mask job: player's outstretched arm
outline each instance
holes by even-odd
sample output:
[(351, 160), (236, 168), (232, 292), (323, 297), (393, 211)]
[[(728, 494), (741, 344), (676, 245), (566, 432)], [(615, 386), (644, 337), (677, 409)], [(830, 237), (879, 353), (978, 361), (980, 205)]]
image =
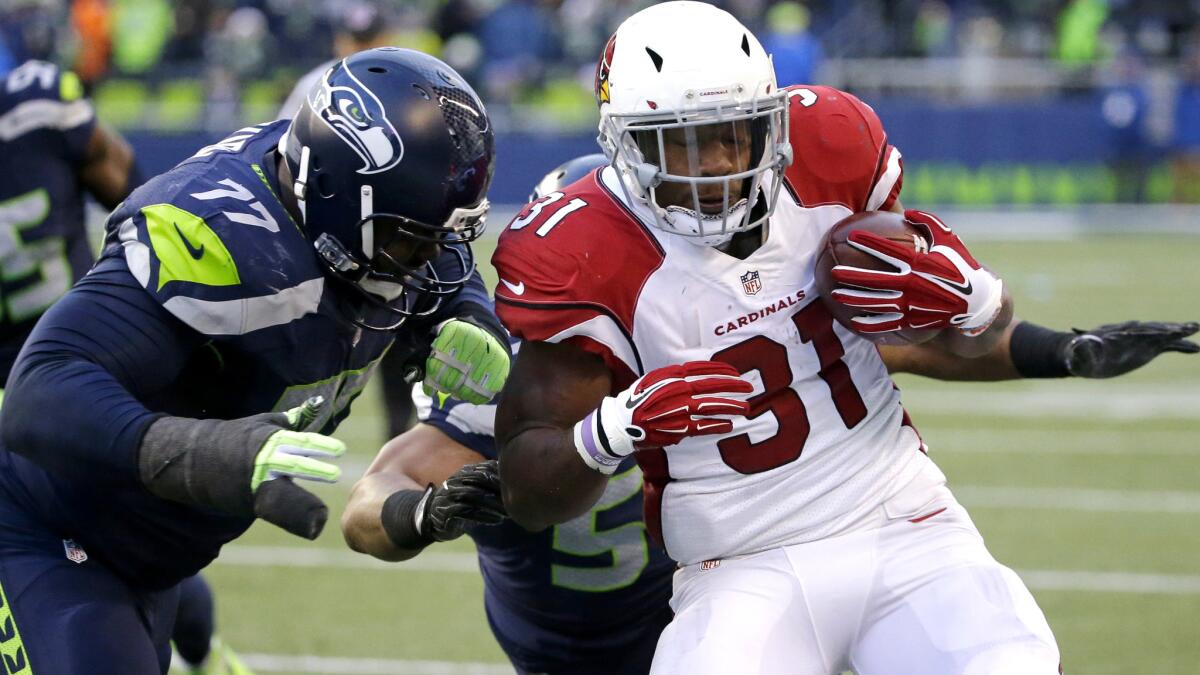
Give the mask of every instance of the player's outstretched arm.
[(154, 398), (170, 387), (205, 340), (171, 315), (142, 288), (121, 262), (107, 258), (40, 319), (13, 368), (0, 423), (0, 433), (5, 447), (52, 471), (96, 485), (147, 490), (164, 499), (221, 510), (232, 515), (263, 518), (299, 536), (314, 538), (323, 526), (328, 511), (318, 498), (293, 483), (292, 478), (325, 481), (337, 479), (338, 469), (319, 458), (341, 454), (345, 447), (337, 440), (318, 434), (301, 432), (317, 414), (312, 405), (284, 413), (273, 413), (232, 420), (201, 420), (165, 415), (150, 410), (140, 401)]
[(997, 345), (983, 357), (969, 359), (926, 346), (880, 346), (880, 352), (891, 372), (907, 372), (943, 380), (989, 381), (1028, 378), (1080, 377), (1089, 378), (1106, 378), (1118, 376), (1140, 368), (1166, 352), (1193, 353), (1200, 351), (1200, 345), (1189, 339), (1200, 327), (1196, 322), (1181, 323), (1132, 321), (1104, 325), (1088, 330), (1057, 331), (1017, 319), (1007, 327)]
[(496, 463), (462, 445), (433, 425), (418, 424), (407, 432), (386, 443), (364, 475), (353, 487), (341, 521), (342, 532), (350, 549), (388, 561), (399, 561), (412, 558), (434, 541), (447, 541), (462, 535), (467, 527), (477, 524), (496, 524), (504, 518)]

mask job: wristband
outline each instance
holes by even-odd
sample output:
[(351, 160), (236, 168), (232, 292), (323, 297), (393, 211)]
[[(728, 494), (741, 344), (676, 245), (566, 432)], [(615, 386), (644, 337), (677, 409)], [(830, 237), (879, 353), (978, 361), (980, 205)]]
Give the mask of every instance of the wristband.
[(1076, 336), (1071, 333), (1056, 331), (1024, 320), (1016, 326), (1011, 334), (1010, 347), (1010, 357), (1014, 367), (1023, 378), (1058, 378), (1071, 376), (1066, 355), (1068, 345)]
[(394, 545), (401, 549), (410, 550), (423, 548), (434, 541), (428, 534), (420, 532), (419, 519), (433, 489), (432, 485), (424, 490), (400, 490), (387, 497), (381, 511), (381, 523), (388, 537)]
[(574, 426), (573, 433), (574, 444), (581, 458), (590, 468), (606, 475), (612, 475), (623, 459), (613, 454), (609, 447), (609, 441), (601, 423), (601, 411), (598, 407)]

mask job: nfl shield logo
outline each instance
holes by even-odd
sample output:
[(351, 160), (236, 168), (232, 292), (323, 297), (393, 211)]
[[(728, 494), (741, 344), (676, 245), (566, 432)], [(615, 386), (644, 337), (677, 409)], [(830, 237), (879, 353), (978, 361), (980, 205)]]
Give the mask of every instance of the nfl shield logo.
[(749, 271), (740, 277), (744, 292), (748, 295), (753, 295), (759, 292), (762, 287), (760, 277), (758, 271)]
[(77, 564), (85, 562), (89, 557), (84, 549), (71, 539), (64, 539), (63, 542), (65, 552), (67, 559)]

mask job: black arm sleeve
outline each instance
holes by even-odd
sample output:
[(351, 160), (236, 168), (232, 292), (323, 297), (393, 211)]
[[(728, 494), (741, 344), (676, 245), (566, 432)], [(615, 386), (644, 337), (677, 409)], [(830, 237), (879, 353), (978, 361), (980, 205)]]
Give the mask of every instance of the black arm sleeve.
[(159, 416), (138, 401), (172, 385), (192, 350), (204, 340), (165, 310), (133, 278), (121, 259), (105, 259), (41, 318), (16, 360), (0, 413), (0, 439), (7, 449), (25, 456), (53, 472), (95, 484), (140, 485), (137, 456), (140, 441), (148, 425)]

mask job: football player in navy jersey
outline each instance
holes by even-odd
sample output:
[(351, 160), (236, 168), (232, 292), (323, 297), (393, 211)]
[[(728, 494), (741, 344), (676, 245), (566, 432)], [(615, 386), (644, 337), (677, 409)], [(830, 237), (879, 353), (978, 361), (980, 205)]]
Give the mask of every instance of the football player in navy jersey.
[[(496, 499), (494, 405), (474, 405), (416, 392), (419, 425), (385, 445), (362, 479), (354, 487), (341, 524), (350, 548), (392, 562), (414, 557), (429, 544), (467, 534), (475, 541), (485, 586), (484, 604), (493, 634), (519, 673), (631, 674), (648, 673), (658, 636), (673, 617), (668, 604), (675, 566), (658, 547), (649, 543), (642, 518), (641, 470), (628, 459), (614, 473), (597, 505), (583, 516), (538, 532), (529, 532), (508, 520), (500, 522), (504, 514)], [(880, 347), (890, 372), (909, 372), (944, 380), (992, 380), (1069, 376), (1107, 378), (1135, 370), (1165, 352), (1195, 353), (1200, 347), (1185, 338), (1197, 331), (1195, 323), (1126, 322), (1072, 333), (1057, 332), (1029, 322), (1017, 322), (989, 355), (971, 360), (919, 347)], [(602, 154), (577, 157), (547, 174), (534, 190), (530, 202), (555, 192), (609, 163)], [(415, 513), (401, 505), (413, 500), (424, 502)], [(441, 503), (451, 494), (460, 496), (453, 503)]]
[[(99, 120), (76, 75), (49, 62), (29, 60), (7, 74), (0, 92), (0, 126), (10, 131), (0, 141), (0, 164), (7, 179), (0, 186), (0, 240), (6, 243), (0, 262), (3, 303), (0, 307), (0, 377), (6, 380), (22, 344), (43, 312), (85, 274), (94, 261), (85, 220), (85, 192), (110, 211), (142, 182), (131, 148), (122, 136)], [(213, 635), (213, 601), (210, 587), (199, 574), (182, 582), (179, 615), (172, 638), (186, 664), (202, 672), (239, 672), (240, 662), (234, 652)], [(46, 256), (61, 251), (66, 253), (65, 260)]]
[(117, 132), (99, 122), (77, 76), (48, 62), (30, 59), (6, 74), (0, 86), (0, 190), (0, 324), (0, 381), (7, 380), (16, 356), (38, 317), (90, 269), (94, 258), (85, 227), (85, 192), (110, 211), (140, 183), (130, 146)]
[(0, 622), (0, 650), (9, 673), (158, 673), (166, 670), (180, 582), (208, 564), (258, 516), (306, 539), (319, 535), (328, 513), (324, 503), (293, 480), (336, 481), (340, 470), (328, 460), (346, 449), (332, 434), (387, 349), (403, 351), (429, 391), (485, 403), (502, 386), (509, 366), (507, 338), (492, 312), (468, 245), (482, 230), (493, 163), (493, 137), (486, 113), (474, 91), (449, 66), (417, 51), (382, 49), (356, 54), (331, 66), (294, 119), (244, 128), (138, 188), (109, 218), (104, 251), (95, 267), (39, 320), (14, 365), (0, 417)]

